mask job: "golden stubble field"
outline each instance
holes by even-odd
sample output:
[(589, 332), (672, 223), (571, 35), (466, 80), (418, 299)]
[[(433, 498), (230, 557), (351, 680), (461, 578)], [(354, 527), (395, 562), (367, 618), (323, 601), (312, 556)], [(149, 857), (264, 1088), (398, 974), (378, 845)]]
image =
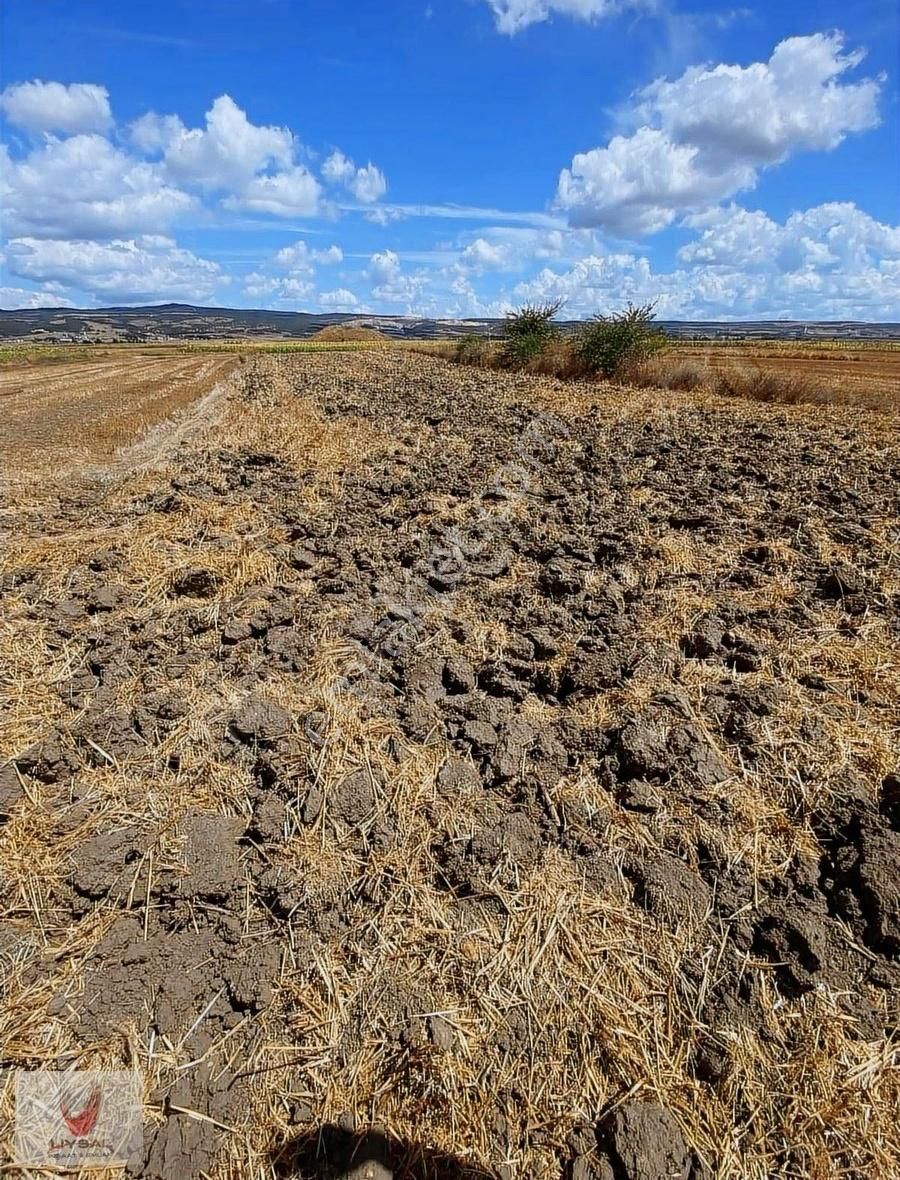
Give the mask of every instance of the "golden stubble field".
[(719, 344), (679, 344), (672, 354), (673, 359), (692, 361), (713, 373), (731, 370), (750, 369), (774, 373), (796, 379), (812, 391), (820, 391), (821, 400), (826, 400), (829, 391), (837, 402), (887, 408), (900, 406), (900, 345), (886, 346), (842, 342), (840, 347), (824, 344), (769, 341), (765, 343)]
[(208, 392), (238, 364), (237, 357), (212, 355), (180, 355), (165, 351), (122, 349), (111, 352), (99, 349), (97, 359), (57, 360), (38, 364), (0, 363), (0, 460), (5, 478), (33, 482), (48, 474), (69, 470), (75, 473), (87, 465), (109, 463), (117, 450), (145, 434), (153, 425), (193, 405), (202, 394)]
[[(642, 1180), (666, 1176), (864, 1178), (897, 1175), (900, 822), (899, 444), (894, 413), (843, 405), (783, 406), (691, 393), (577, 384), (455, 367), (429, 356), (385, 350), (251, 356), (227, 375), (209, 355), (137, 361), (134, 373), (71, 368), (65, 378), (81, 406), (77, 447), (68, 439), (66, 386), (56, 365), (27, 375), (56, 411), (42, 435), (17, 392), (1, 445), (19, 457), (3, 518), (0, 767), (1, 1142), (12, 1139), (12, 1070), (45, 1065), (137, 1067), (144, 1080), (144, 1152), (132, 1165), (140, 1176), (338, 1176), (373, 1158), (398, 1177)], [(141, 441), (151, 410), (129, 418), (123, 392), (157, 382), (178, 412)], [(114, 453), (105, 415), (123, 422)]]

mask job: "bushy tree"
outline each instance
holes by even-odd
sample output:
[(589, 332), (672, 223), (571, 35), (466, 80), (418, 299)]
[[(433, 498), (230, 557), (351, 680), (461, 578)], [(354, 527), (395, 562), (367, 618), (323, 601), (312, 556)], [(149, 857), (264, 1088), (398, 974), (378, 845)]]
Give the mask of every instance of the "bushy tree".
[(663, 333), (653, 326), (654, 304), (635, 305), (628, 303), (623, 311), (609, 315), (597, 315), (581, 330), (576, 346), (578, 357), (588, 371), (609, 378), (626, 377), (628, 372), (648, 360), (666, 346), (666, 339)]
[(506, 315), (502, 329), (503, 340), (502, 357), (504, 363), (512, 367), (525, 365), (539, 357), (551, 343), (559, 338), (559, 329), (552, 321), (562, 305), (561, 301), (543, 304), (527, 304)]

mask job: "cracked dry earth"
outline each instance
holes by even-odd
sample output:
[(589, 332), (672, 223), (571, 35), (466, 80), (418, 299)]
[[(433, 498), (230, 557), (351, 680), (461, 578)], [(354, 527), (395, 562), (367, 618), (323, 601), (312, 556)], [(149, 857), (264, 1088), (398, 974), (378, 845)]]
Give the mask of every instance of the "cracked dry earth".
[[(3, 767), (0, 771), (0, 1051), (3, 1067), (138, 1067), (145, 1077), (144, 1152), (130, 1166), (141, 1177), (334, 1176), (628, 1180), (898, 1176), (900, 920), (898, 440), (892, 416), (842, 407), (788, 408), (461, 370), (427, 357), (383, 352), (255, 358), (242, 367), (216, 417), (155, 471), (58, 487), (7, 510), (2, 582)], [(11, 1141), (12, 1083), (5, 1075), (0, 1136)]]

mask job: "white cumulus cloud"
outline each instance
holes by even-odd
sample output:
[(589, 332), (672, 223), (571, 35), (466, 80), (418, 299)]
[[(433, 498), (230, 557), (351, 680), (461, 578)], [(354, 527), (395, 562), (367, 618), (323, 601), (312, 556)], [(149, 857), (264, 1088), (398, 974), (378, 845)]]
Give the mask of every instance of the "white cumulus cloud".
[(140, 161), (113, 146), (105, 137), (94, 134), (52, 139), (17, 161), (0, 145), (0, 194), (7, 233), (36, 236), (109, 239), (132, 233), (157, 232), (168, 227), (174, 219), (195, 207), (195, 198), (167, 182), (158, 165)]
[(131, 123), (129, 130), (132, 142), (139, 151), (149, 154), (165, 151), (172, 143), (186, 132), (183, 122), (177, 115), (159, 115), (154, 112), (148, 112)]
[(353, 292), (345, 288), (339, 288), (334, 290), (323, 292), (319, 297), (319, 304), (331, 310), (341, 310), (352, 311), (358, 307), (359, 301)]
[(356, 170), (353, 161), (346, 156), (339, 150), (334, 150), (323, 163), (321, 171), (324, 179), (331, 184), (348, 185), (355, 175)]
[(349, 186), (352, 193), (361, 203), (373, 203), (387, 192), (387, 183), (383, 172), (370, 162), (366, 165), (357, 169), (356, 174)]
[(291, 216), (312, 216), (319, 212), (323, 188), (304, 165), (295, 165), (286, 171), (255, 177), (238, 192), (224, 200), (225, 207), (231, 209), (241, 209), (286, 217)]
[(228, 94), (216, 98), (205, 118), (205, 127), (190, 129), (167, 122), (157, 123), (153, 133), (149, 123), (138, 127), (138, 134), (146, 143), (155, 131), (164, 150), (164, 160), (169, 171), (178, 181), (215, 189), (237, 189), (251, 181), (260, 171), (271, 165), (287, 169), (291, 164), (295, 139), (287, 127), (255, 126)]
[(490, 242), (483, 237), (479, 237), (463, 249), (460, 256), (460, 263), (463, 267), (470, 268), (477, 271), (503, 269), (510, 265), (511, 260), (509, 247), (505, 244), (500, 242)]
[(343, 251), (336, 243), (322, 250), (310, 249), (306, 241), (299, 238), (295, 243), (284, 247), (276, 253), (273, 260), (278, 267), (294, 272), (302, 272), (313, 273), (316, 264), (325, 265), (331, 265), (339, 263), (343, 260)]
[(313, 253), (302, 238), (291, 245), (281, 248), (275, 255), (273, 260), (278, 267), (297, 273), (301, 272), (308, 273), (313, 273), (314, 269)]
[(750, 212), (736, 205), (714, 209), (690, 219), (689, 224), (702, 230), (700, 237), (678, 250), (679, 261), (689, 265), (749, 270), (766, 270), (783, 274), (816, 273), (822, 276), (858, 275), (885, 262), (900, 259), (900, 228), (880, 223), (850, 202), (830, 202), (789, 216), (782, 225), (760, 211)]
[(0, 287), (0, 309), (9, 310), (70, 307), (75, 305), (70, 299), (50, 291), (8, 287)]
[(556, 272), (546, 266), (532, 279), (519, 283), (513, 291), (519, 300), (536, 301), (563, 300), (567, 313), (604, 312), (629, 300), (642, 301), (651, 278), (651, 268), (648, 259), (628, 253), (618, 253), (605, 255), (590, 255), (577, 261), (568, 271)]
[(532, 24), (545, 21), (555, 14), (585, 21), (593, 21), (611, 15), (628, 7), (650, 7), (642, 0), (487, 0), (494, 14), (497, 30), (510, 36)]
[(690, 219), (700, 236), (679, 250), (680, 267), (670, 272), (655, 272), (647, 258), (630, 252), (586, 256), (562, 272), (548, 267), (513, 290), (518, 301), (564, 299), (567, 313), (576, 316), (619, 309), (624, 303), (655, 300), (661, 317), (697, 319), (764, 318), (889, 320), (900, 318), (900, 226), (883, 225), (849, 202), (825, 204), (790, 215), (783, 223), (736, 205), (709, 210)]
[(339, 150), (334, 150), (324, 162), (321, 170), (323, 178), (330, 184), (342, 186), (352, 193), (360, 203), (372, 204), (387, 192), (387, 181), (382, 171), (370, 162), (361, 167), (357, 167), (352, 159)]
[(863, 62), (863, 52), (845, 52), (841, 34), (820, 34), (789, 38), (777, 44), (768, 61), (744, 67), (721, 64), (714, 67), (690, 67), (677, 81), (658, 80), (643, 90), (638, 113), (660, 123), (674, 142), (697, 145), (711, 161), (729, 162), (735, 157), (760, 165), (776, 163), (798, 150), (830, 150), (838, 146), (848, 133), (865, 130), (877, 122), (878, 79), (844, 82), (840, 78)]
[(344, 257), (341, 247), (336, 244), (333, 244), (322, 251), (313, 251), (313, 257), (319, 263), (325, 265), (333, 265), (341, 263)]
[(630, 137), (615, 136), (605, 148), (575, 155), (570, 168), (562, 170), (557, 189), (557, 204), (568, 212), (571, 223), (577, 226), (596, 226), (615, 234), (626, 235), (655, 233), (673, 221), (677, 213), (752, 184), (755, 171), (744, 162), (736, 161), (728, 173), (711, 176), (704, 170), (696, 147), (672, 142), (662, 130), (643, 126)]
[(31, 133), (50, 132), (73, 134), (88, 132), (104, 132), (113, 125), (107, 89), (96, 84), (76, 83), (68, 85), (53, 81), (49, 82), (35, 80), (8, 85), (0, 95), (0, 108), (10, 123)]
[(261, 273), (250, 273), (245, 280), (244, 291), (248, 298), (265, 302), (292, 303), (308, 300), (314, 291), (314, 283), (307, 278), (289, 277), (285, 278), (269, 276)]
[(399, 256), (392, 250), (388, 249), (382, 252), (376, 252), (369, 259), (369, 273), (374, 282), (383, 283), (392, 281), (400, 275), (400, 263)]
[(403, 210), (395, 206), (378, 206), (369, 210), (363, 214), (364, 219), (373, 224), (379, 225), (384, 227), (396, 221), (404, 220), (407, 215)]
[(426, 278), (422, 273), (411, 275), (403, 272), (399, 257), (395, 251), (389, 249), (382, 252), (376, 252), (370, 257), (367, 274), (372, 286), (372, 294), (375, 299), (390, 304), (404, 304), (411, 309), (420, 297), (427, 282)]
[(740, 266), (746, 269), (768, 269), (777, 250), (779, 234), (778, 226), (763, 212), (747, 210), (733, 204), (728, 208), (717, 208), (686, 219), (686, 225), (703, 230), (700, 237), (681, 248), (678, 253), (679, 260), (688, 264)]
[(640, 92), (632, 117), (641, 124), (631, 134), (614, 136), (607, 145), (577, 154), (560, 175), (556, 200), (574, 225), (599, 227), (620, 235), (653, 233), (670, 224), (676, 217), (753, 187), (760, 168), (779, 163), (798, 151), (832, 150), (848, 135), (877, 125), (880, 79), (869, 78), (853, 82), (843, 77), (861, 63), (860, 53), (843, 53), (843, 39), (838, 33), (789, 38), (777, 45), (768, 61), (739, 66), (691, 67), (676, 81), (658, 80)]
[(172, 239), (157, 235), (146, 235), (139, 238), (104, 242), (80, 240), (53, 240), (24, 237), (12, 239), (6, 246), (6, 263), (10, 273), (18, 277), (39, 282), (53, 282), (118, 301), (129, 302), (166, 298), (202, 301), (210, 298), (227, 279), (217, 264), (178, 247)]

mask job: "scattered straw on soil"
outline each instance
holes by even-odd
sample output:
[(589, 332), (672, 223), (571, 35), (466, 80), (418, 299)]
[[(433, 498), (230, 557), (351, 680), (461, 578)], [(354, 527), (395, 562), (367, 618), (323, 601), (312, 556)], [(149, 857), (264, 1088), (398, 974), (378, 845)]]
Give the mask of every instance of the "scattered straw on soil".
[(65, 1063), (139, 1067), (145, 1079), (145, 1152), (134, 1168), (144, 1177), (335, 1176), (371, 1157), (387, 1162), (396, 1177), (764, 1180), (776, 1176), (848, 1180), (897, 1175), (900, 824), (898, 570), (900, 452), (894, 416), (847, 407), (773, 407), (696, 392), (625, 389), (463, 369), (429, 357), (383, 352), (255, 357), (235, 372), (229, 400), (157, 465), (76, 480), (13, 505), (0, 575), (0, 740), (10, 760), (0, 771), (0, 1046), (0, 1138), (10, 1143), (13, 1069)]

